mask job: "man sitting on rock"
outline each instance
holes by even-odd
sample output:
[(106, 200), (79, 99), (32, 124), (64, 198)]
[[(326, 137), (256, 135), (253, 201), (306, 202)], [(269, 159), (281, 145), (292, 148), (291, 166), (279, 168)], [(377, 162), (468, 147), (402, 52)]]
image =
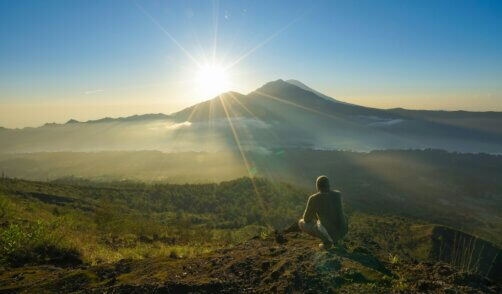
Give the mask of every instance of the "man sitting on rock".
[(318, 193), (310, 196), (302, 219), (299, 220), (298, 225), (301, 231), (323, 240), (319, 245), (320, 249), (328, 249), (335, 244), (346, 235), (348, 228), (347, 221), (342, 208), (341, 193), (336, 190), (330, 190), (330, 184), (327, 176), (318, 176), (316, 183)]

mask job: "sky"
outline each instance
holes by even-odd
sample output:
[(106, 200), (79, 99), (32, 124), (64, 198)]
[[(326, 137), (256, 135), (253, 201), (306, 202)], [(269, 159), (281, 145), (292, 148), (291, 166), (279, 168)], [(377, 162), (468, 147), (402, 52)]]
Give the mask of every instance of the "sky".
[(381, 108), (394, 108), (490, 111), (502, 111), (502, 1), (209, 1), (149, 1), (115, 0), (33, 1), (0, 0), (0, 126), (9, 127), (39, 126), (46, 122), (64, 122), (70, 119), (84, 120), (148, 113), (171, 113), (213, 97), (220, 91), (231, 90), (247, 94), (267, 82), (279, 79), (296, 79), (325, 94), (346, 102)]

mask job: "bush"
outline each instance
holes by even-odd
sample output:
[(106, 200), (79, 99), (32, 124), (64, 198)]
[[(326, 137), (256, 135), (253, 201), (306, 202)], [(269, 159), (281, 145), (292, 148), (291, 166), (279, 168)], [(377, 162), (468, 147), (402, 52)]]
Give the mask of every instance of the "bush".
[(67, 245), (62, 242), (62, 236), (58, 236), (58, 231), (40, 221), (24, 225), (16, 224), (11, 224), (7, 227), (0, 230), (0, 264), (12, 266), (21, 266), (29, 264), (42, 264), (71, 265), (80, 264), (81, 262), (79, 254), (76, 250)]
[(13, 213), (14, 205), (9, 199), (2, 195), (0, 195), (0, 219), (6, 218), (10, 217)]

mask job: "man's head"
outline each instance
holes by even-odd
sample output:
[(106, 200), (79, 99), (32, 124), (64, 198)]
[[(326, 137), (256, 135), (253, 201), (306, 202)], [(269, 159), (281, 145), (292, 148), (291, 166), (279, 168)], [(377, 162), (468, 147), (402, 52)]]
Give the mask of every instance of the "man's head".
[(325, 192), (330, 190), (330, 185), (329, 180), (326, 176), (322, 175), (317, 178), (316, 183), (317, 190), (320, 192)]

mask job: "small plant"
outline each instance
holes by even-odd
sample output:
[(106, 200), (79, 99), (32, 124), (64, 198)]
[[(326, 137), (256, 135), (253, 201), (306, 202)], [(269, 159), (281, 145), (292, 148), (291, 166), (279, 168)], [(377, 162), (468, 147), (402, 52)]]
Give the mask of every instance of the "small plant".
[(402, 279), (399, 279), (396, 283), (396, 289), (402, 291), (406, 290), (408, 287), (408, 286), (405, 281), (405, 280), (401, 278)]
[(392, 288), (399, 291), (399, 292), (406, 291), (409, 287), (407, 280), (402, 273), (398, 271), (397, 273), (396, 271), (397, 276), (392, 282)]
[(389, 262), (392, 264), (399, 264), (400, 260), (398, 256), (396, 255), (392, 255), (394, 254), (389, 253)]

